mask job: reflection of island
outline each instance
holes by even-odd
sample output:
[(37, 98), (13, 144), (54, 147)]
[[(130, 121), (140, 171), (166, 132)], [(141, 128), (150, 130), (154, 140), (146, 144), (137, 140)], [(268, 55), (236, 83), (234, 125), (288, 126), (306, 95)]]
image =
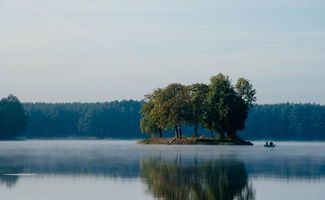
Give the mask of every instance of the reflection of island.
[[(179, 170), (188, 169), (201, 169), (192, 174), (199, 174), (199, 176), (212, 173), (202, 173), (203, 169), (208, 170), (221, 171), (223, 170), (242, 171), (242, 177), (272, 178), (289, 181), (325, 181), (325, 157), (321, 153), (323, 148), (316, 148), (317, 152), (297, 153), (293, 156), (293, 153), (297, 152), (298, 148), (287, 153), (283, 152), (267, 153), (273, 156), (267, 156), (265, 151), (240, 152), (237, 147), (231, 147), (223, 148), (224, 152), (209, 153), (210, 148), (197, 146), (187, 146), (181, 151), (174, 151), (182, 147), (174, 146), (159, 146), (159, 148), (149, 146), (141, 147), (134, 145), (121, 145), (117, 142), (116, 144), (109, 145), (99, 142), (73, 142), (69, 141), (59, 142), (45, 141), (39, 142), (32, 141), (24, 143), (0, 144), (0, 187), (7, 185), (13, 187), (17, 181), (24, 179), (20, 174), (34, 174), (38, 177), (47, 176), (79, 177), (83, 176), (92, 177), (101, 177), (109, 179), (116, 178), (136, 179), (144, 174), (145, 162), (153, 163), (151, 167), (160, 166), (167, 166), (172, 164), (168, 162), (176, 157), (182, 158), (182, 162), (174, 163), (174, 168)], [(198, 164), (193, 163), (193, 157), (195, 154), (198, 159)], [(149, 157), (157, 159), (155, 160), (142, 160)], [(229, 177), (233, 174), (224, 173)], [(183, 177), (181, 172), (177, 177)], [(208, 180), (204, 175), (203, 180)], [(232, 181), (237, 179), (227, 178)], [(161, 161), (165, 159), (165, 164)], [(17, 174), (15, 175), (7, 175), (5, 174)], [(236, 157), (236, 161), (232, 160)]]
[(170, 161), (155, 159), (149, 159), (141, 161), (141, 177), (147, 185), (149, 190), (155, 197), (170, 200), (184, 200), (188, 199), (195, 200), (224, 200), (241, 199), (249, 200), (254, 199), (254, 193), (252, 188), (248, 183), (248, 176), (244, 164), (241, 162), (222, 159), (201, 163), (187, 164), (182, 164), (178, 156), (174, 161)]
[(4, 183), (8, 188), (14, 187), (16, 184), (19, 178), (19, 176), (12, 176), (4, 175), (0, 175), (0, 183)]
[(12, 167), (2, 168), (1, 166), (0, 171), (0, 184), (3, 183), (8, 187), (14, 187), (17, 182), (19, 178), (19, 176), (11, 175), (9, 174), (18, 174), (22, 172), (22, 167)]

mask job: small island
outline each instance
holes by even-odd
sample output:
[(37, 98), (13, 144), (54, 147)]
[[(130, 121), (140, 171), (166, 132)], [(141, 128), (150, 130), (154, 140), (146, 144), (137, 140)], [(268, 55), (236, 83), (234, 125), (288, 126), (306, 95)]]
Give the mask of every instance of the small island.
[[(137, 144), (196, 144), (219, 145), (254, 145), (250, 142), (244, 140), (237, 135), (237, 132), (244, 129), (249, 110), (253, 105), (256, 100), (256, 91), (248, 80), (240, 77), (234, 86), (228, 76), (219, 73), (218, 75), (210, 77), (210, 84), (197, 83), (187, 86), (177, 83), (173, 83), (164, 88), (158, 88), (151, 93), (145, 96), (145, 103), (142, 107), (140, 112), (142, 115), (140, 122), (140, 127), (142, 132), (151, 136), (151, 138), (140, 140)], [(193, 132), (189, 137), (184, 136), (183, 131), (183, 126), (193, 126)], [(210, 138), (203, 135), (199, 136), (198, 128), (204, 128), (210, 131)], [(163, 137), (163, 132), (171, 130), (175, 131), (175, 136), (171, 138)], [(214, 137), (214, 132), (219, 133)]]
[(191, 145), (197, 145), (195, 144), (202, 145), (254, 145), (251, 142), (242, 140), (234, 140), (230, 138), (226, 138), (222, 139), (218, 138), (195, 137), (189, 137), (175, 138), (177, 137), (169, 138), (164, 138), (154, 137), (152, 138), (144, 139), (137, 142), (139, 144), (169, 144), (167, 145), (173, 144), (182, 145), (186, 144)]

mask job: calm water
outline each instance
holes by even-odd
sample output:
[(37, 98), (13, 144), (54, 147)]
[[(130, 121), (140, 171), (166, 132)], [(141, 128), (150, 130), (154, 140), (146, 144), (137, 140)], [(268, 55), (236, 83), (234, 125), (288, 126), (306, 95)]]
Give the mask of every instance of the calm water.
[(0, 200), (68, 200), (108, 199), (121, 200), (125, 199), (140, 200), (152, 199), (181, 200), (189, 199), (194, 200), (228, 200), (232, 199), (247, 200), (255, 199), (259, 200), (268, 199), (296, 199), (323, 200), (325, 196), (325, 143), (277, 143), (277, 147), (273, 149), (265, 149), (262, 143), (255, 142), (255, 146), (198, 146), (138, 145), (133, 141), (51, 141), (0, 142)]

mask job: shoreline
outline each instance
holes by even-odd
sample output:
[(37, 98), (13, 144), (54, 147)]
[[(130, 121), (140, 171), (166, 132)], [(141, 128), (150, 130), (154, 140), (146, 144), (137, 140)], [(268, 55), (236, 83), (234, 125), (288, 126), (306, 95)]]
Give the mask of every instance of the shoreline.
[(227, 138), (223, 139), (215, 138), (201, 138), (187, 137), (177, 138), (173, 137), (171, 138), (151, 138), (139, 140), (138, 139), (137, 144), (156, 144), (175, 145), (251, 145), (249, 146), (254, 145), (254, 144), (248, 141), (240, 140), (235, 140)]

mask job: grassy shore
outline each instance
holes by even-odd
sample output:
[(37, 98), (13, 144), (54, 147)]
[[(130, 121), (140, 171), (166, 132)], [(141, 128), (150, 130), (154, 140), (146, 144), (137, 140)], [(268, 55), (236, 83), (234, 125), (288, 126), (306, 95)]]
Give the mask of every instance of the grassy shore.
[(190, 137), (174, 138), (176, 137), (170, 138), (158, 138), (154, 137), (156, 138), (151, 138), (140, 140), (136, 143), (141, 144), (165, 144), (190, 145), (239, 145), (253, 145), (251, 142), (242, 140), (240, 139), (236, 140), (228, 138), (222, 138), (224, 139), (216, 138), (194, 137)]

